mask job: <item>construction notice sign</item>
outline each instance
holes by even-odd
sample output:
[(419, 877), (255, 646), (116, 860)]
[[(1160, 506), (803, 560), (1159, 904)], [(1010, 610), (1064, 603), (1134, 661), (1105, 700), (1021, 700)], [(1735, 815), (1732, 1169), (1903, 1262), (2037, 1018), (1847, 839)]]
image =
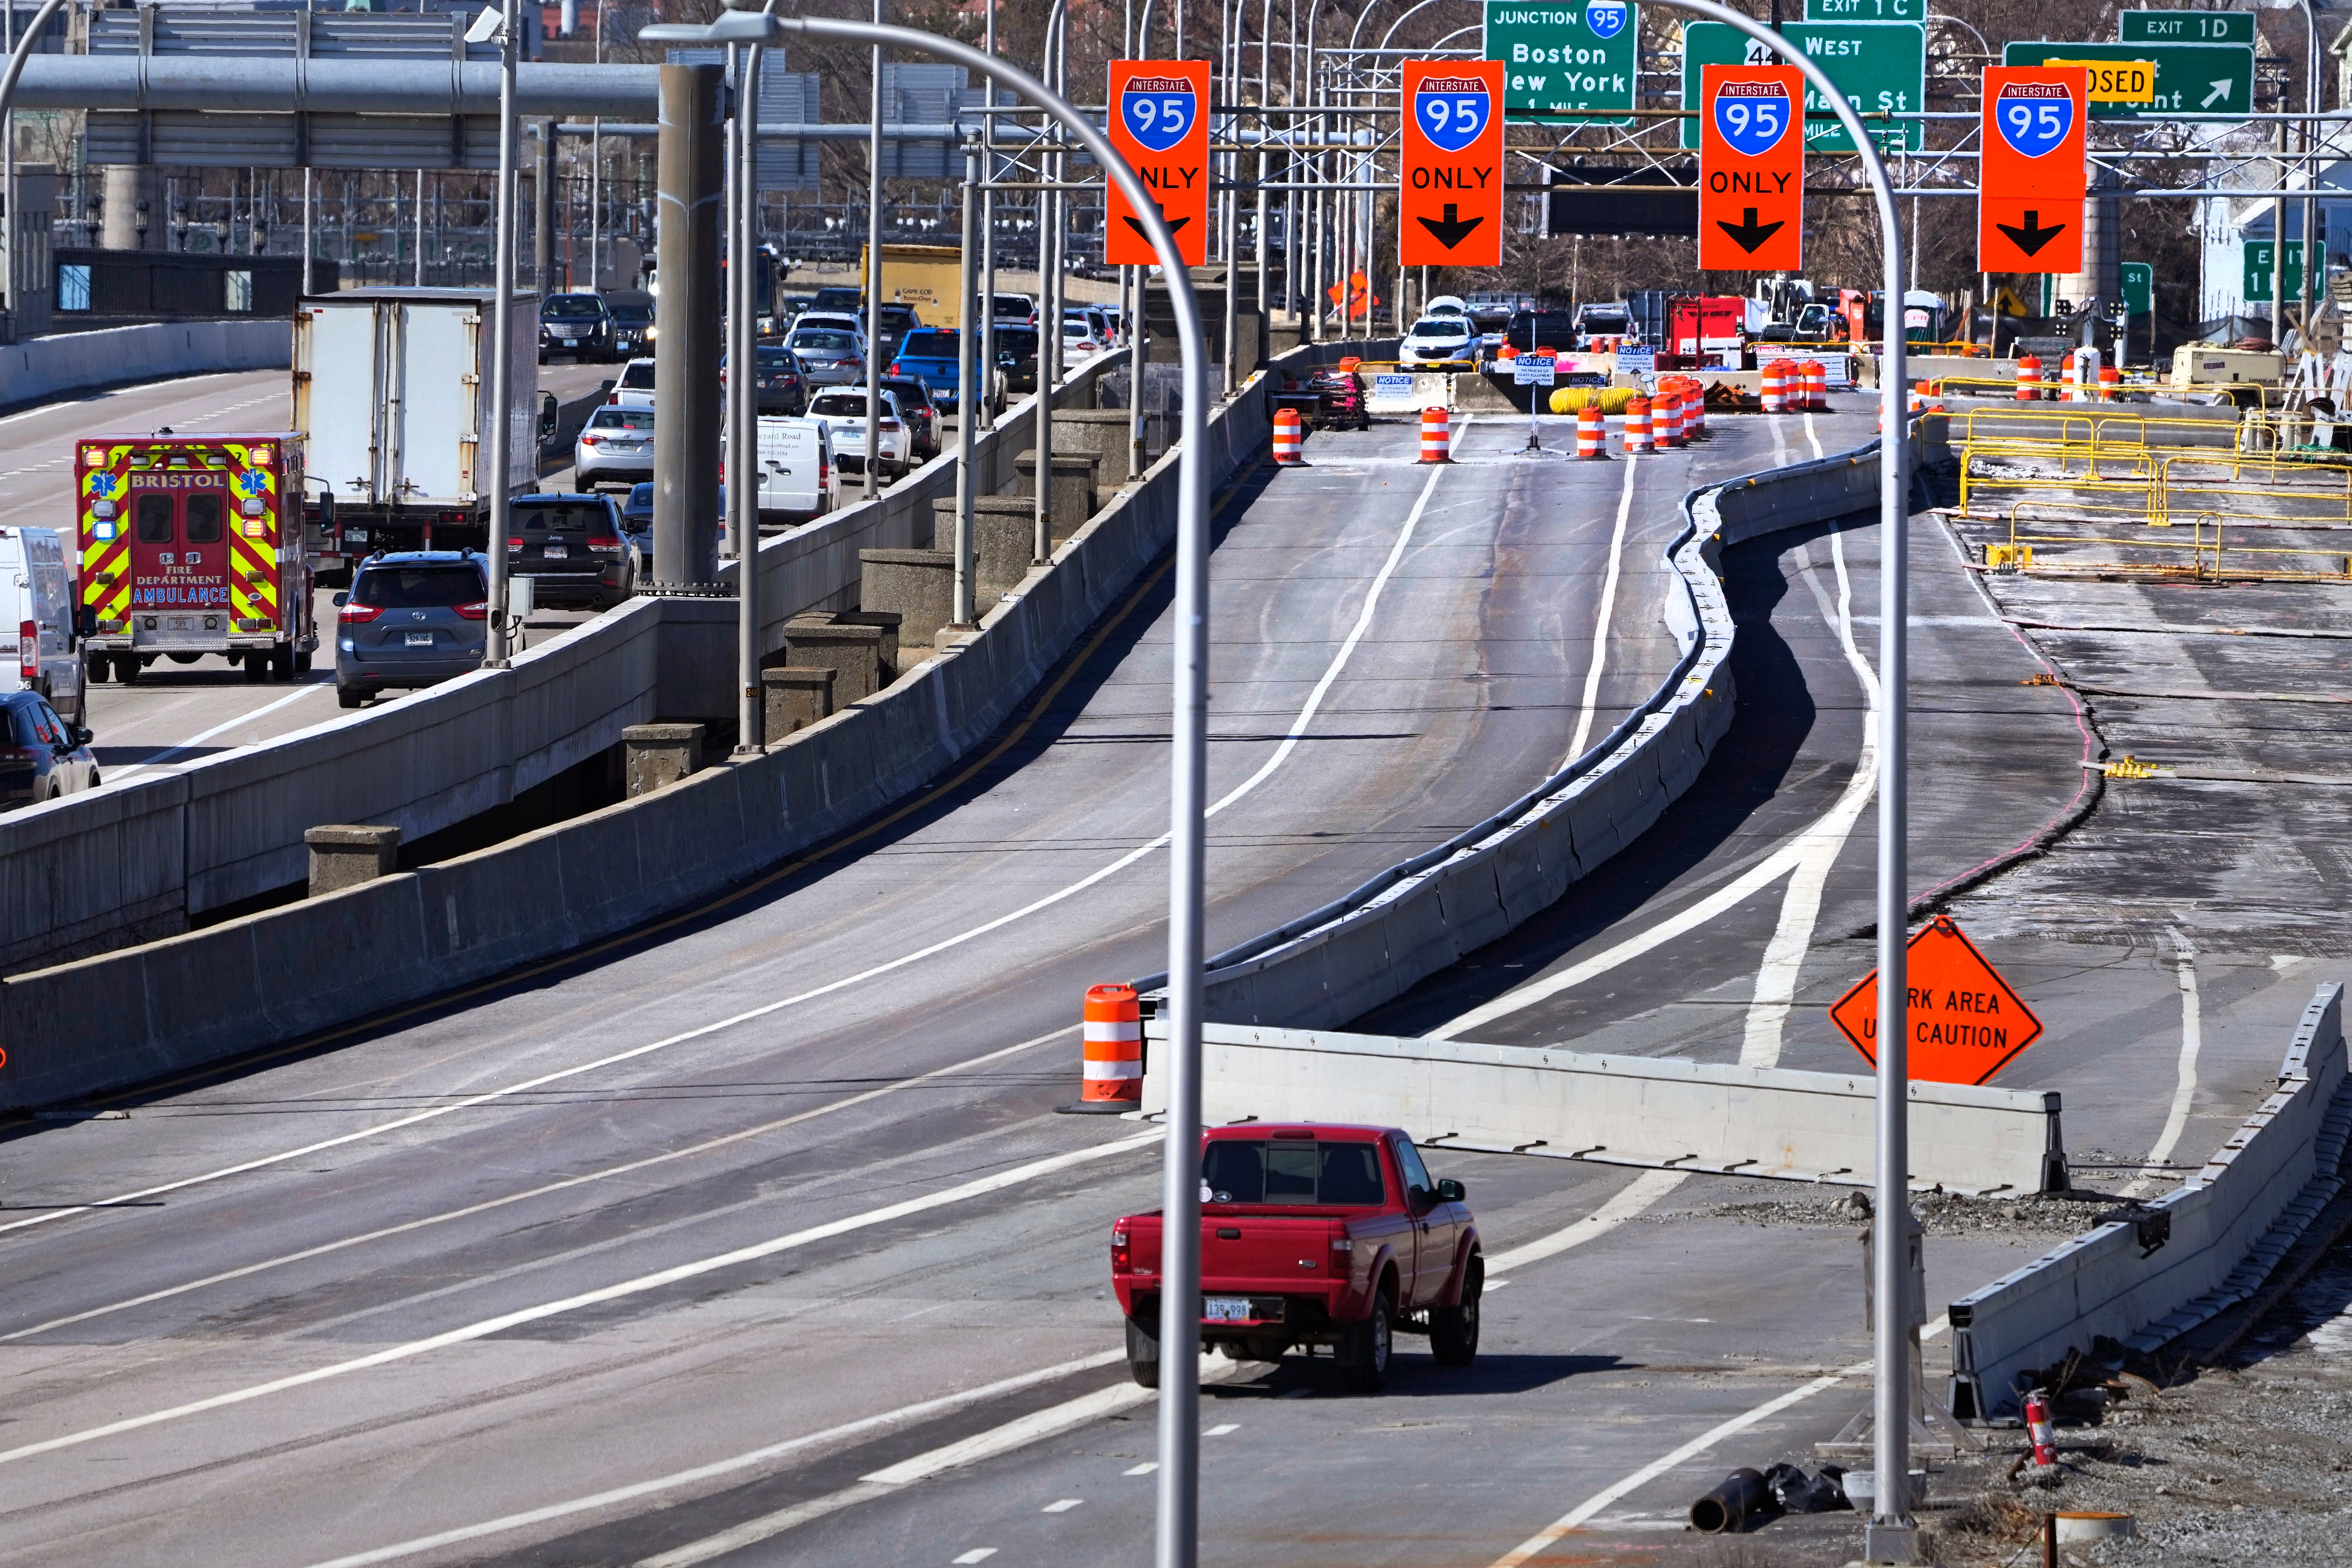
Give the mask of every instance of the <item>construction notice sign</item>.
[[(1206, 265), (1208, 230), (1210, 65), (1204, 61), (1114, 61), (1108, 68), (1109, 140), (1156, 198), (1187, 267)], [(1115, 183), (1108, 184), (1104, 262), (1108, 265), (1157, 266), (1161, 260), (1139, 216)]]
[(1802, 126), (1803, 81), (1796, 66), (1717, 66), (1704, 68), (1701, 101), (1699, 266), (1706, 269), (1801, 271), (1805, 142)]
[[(1910, 939), (1906, 948), (1908, 1075), (1912, 1079), (1973, 1085), (1985, 1083), (2042, 1033), (2042, 1024), (1948, 917), (1938, 916)], [(1830, 1017), (1867, 1060), (1876, 1067), (1877, 974), (1874, 970), (1830, 1008)]]
[(2082, 216), (2086, 181), (2087, 72), (2083, 67), (1988, 67), (1983, 73), (1979, 271), (2000, 273), (2073, 274), (2082, 270)]
[(1502, 263), (1504, 158), (1503, 96), (1505, 66), (1498, 61), (1405, 60), (1401, 68), (1404, 125), (1401, 142), (1400, 265), (1495, 268)]

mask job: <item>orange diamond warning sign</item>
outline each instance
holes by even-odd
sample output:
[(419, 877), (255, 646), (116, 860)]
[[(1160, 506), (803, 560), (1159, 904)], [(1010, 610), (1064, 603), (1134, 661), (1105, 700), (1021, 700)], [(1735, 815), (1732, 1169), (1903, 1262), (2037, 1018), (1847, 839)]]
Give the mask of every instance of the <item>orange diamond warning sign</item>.
[[(1911, 938), (1906, 947), (1908, 1075), (1912, 1079), (1974, 1085), (1986, 1083), (2043, 1032), (2040, 1020), (1948, 917), (1938, 916)], [(1877, 973), (1874, 970), (1830, 1008), (1830, 1017), (1872, 1066), (1876, 1066)]]

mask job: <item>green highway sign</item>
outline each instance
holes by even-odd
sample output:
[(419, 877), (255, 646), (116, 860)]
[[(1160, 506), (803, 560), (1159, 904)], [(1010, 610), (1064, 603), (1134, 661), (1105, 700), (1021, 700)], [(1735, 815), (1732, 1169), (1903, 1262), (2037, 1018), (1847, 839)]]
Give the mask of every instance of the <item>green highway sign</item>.
[[(2252, 240), (2244, 242), (2242, 296), (2250, 302), (2268, 301), (2275, 298), (2273, 273), (2273, 243), (2267, 240)], [(2299, 238), (2286, 241), (2286, 272), (2284, 293), (2290, 299), (2299, 299), (2302, 288), (2304, 242)]]
[(1629, 115), (1634, 104), (1638, 68), (1638, 6), (1627, 0), (1487, 0), (1484, 9), (1485, 58), (1506, 64), (1504, 106), (1507, 118), (1526, 116), (1554, 124), (1575, 119), (1602, 121)]
[(2120, 14), (2118, 38), (2123, 42), (2224, 43), (2253, 45), (2256, 41), (2254, 15), (2250, 11), (2126, 10)]
[(2252, 109), (2253, 49), (2250, 45), (2143, 43), (2114, 44), (2035, 41), (2006, 43), (2003, 62), (2009, 66), (2037, 66), (2046, 62), (2153, 62), (2157, 68), (2154, 101), (2147, 103), (2095, 102), (2089, 107), (2092, 118), (2240, 119)]
[(2154, 281), (2152, 263), (2124, 262), (2120, 265), (2121, 287), (2128, 316), (2141, 316), (2152, 314)]
[[(1857, 111), (1915, 112), (1924, 109), (1925, 53), (1924, 26), (1915, 23), (1791, 23), (1784, 24), (1780, 31), (1828, 75)], [(1693, 107), (1700, 102), (1705, 65), (1780, 64), (1783, 57), (1724, 23), (1699, 22), (1689, 24), (1685, 32), (1683, 104)], [(1809, 86), (1806, 94), (1806, 145), (1812, 152), (1852, 152), (1852, 141), (1816, 90)], [(1924, 148), (1924, 123), (1915, 120), (1872, 127), (1872, 138), (1883, 148)], [(1699, 146), (1699, 121), (1688, 117), (1681, 121), (1682, 147)]]
[(1927, 0), (1805, 0), (1804, 17), (1807, 21), (1839, 22), (1924, 22), (1927, 18)]

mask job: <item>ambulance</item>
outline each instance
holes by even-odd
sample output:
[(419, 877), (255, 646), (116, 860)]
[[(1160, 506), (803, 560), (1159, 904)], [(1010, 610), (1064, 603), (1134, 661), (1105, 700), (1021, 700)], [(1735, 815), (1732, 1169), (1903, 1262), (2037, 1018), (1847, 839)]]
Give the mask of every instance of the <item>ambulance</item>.
[(77, 519), (87, 663), (92, 678), (130, 684), (160, 657), (185, 665), (213, 654), (241, 665), (248, 680), (289, 680), (308, 670), (319, 641), (313, 609), (311, 553), (305, 540), (303, 444), (294, 433), (178, 435), (163, 433), (87, 436), (76, 443)]

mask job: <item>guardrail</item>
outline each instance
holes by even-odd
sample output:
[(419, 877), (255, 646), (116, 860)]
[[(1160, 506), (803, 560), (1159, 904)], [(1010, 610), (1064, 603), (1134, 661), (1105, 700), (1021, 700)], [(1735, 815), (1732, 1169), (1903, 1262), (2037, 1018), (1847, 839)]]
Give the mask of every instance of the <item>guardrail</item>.
[[(1210, 959), (1205, 982), (1205, 1016), (1222, 1021), (1330, 1027), (1360, 1015), (1517, 926), (1643, 831), (1695, 780), (1732, 716), (1735, 694), (1727, 663), (1735, 629), (1719, 585), (1719, 552), (1727, 545), (1871, 507), (1877, 494), (1877, 442), (1860, 449), (1693, 491), (1685, 500), (1685, 524), (1665, 552), (1685, 592), (1668, 597), (1666, 620), (1685, 651), (1672, 673), (1601, 742), (1502, 811), (1423, 854), (1392, 867), (1330, 903)], [(1166, 983), (1164, 973), (1135, 983), (1148, 996)]]
[[(1875, 1181), (1874, 1079), (1867, 1073), (1844, 1075), (1467, 1042), (1212, 1023), (1203, 1026), (1202, 1114), (1205, 1121), (1340, 1121), (1403, 1127), (1419, 1143), (1647, 1167), (1864, 1186)], [(1910, 1084), (1912, 1185), (1972, 1193), (2064, 1191), (2068, 1183), (2058, 1093), (1917, 1082)], [(1164, 1110), (1167, 1082), (1147, 1056), (1143, 1110)], [(1147, 1022), (1147, 1039), (1165, 1041), (1165, 1018)]]
[[(0, 1110), (47, 1104), (179, 1070), (383, 1012), (605, 938), (741, 881), (912, 792), (984, 739), (1174, 537), (1179, 456), (1172, 451), (1118, 496), (982, 618), (978, 637), (913, 668), (890, 687), (746, 760), (726, 760), (677, 784), (469, 855), (133, 948), (0, 980)], [(1219, 484), (1265, 449), (1271, 432), (1263, 372), (1209, 416), (1210, 481)], [(626, 612), (646, 619), (695, 602), (654, 601)], [(1334, 344), (1294, 351), (1310, 364)]]
[[(619, 741), (624, 727), (667, 716), (732, 713), (736, 703), (732, 601), (635, 600), (514, 658), (509, 670), (485, 670), (178, 770), (66, 797), (0, 817), (0, 971), (23, 969), (185, 931), (197, 919), (305, 879), (304, 831), (325, 823), (398, 826), (408, 843), (495, 806)], [(787, 620), (808, 610), (849, 607), (859, 593), (861, 549), (910, 547), (932, 533), (931, 500), (953, 491), (953, 463), (936, 461), (879, 495), (763, 542), (763, 650), (781, 648)], [(983, 491), (1001, 488), (1013, 477), (1018, 452), (1034, 441), (1034, 395), (974, 442)], [(1056, 394), (1060, 406), (1090, 406), (1094, 382), (1113, 360), (1106, 354), (1075, 373)]]
[(289, 366), (292, 323), (283, 320), (145, 324), (56, 334), (0, 346), (0, 408), (14, 407), (112, 385), (194, 374)]
[(1999, 1419), (2019, 1412), (2018, 1377), (2058, 1366), (2103, 1339), (2150, 1352), (2250, 1295), (2340, 1185), (2336, 1173), (2352, 1121), (2340, 984), (2321, 986), (2305, 1010), (2280, 1070), (2277, 1089), (2200, 1171), (2130, 1218), (2105, 1224), (1948, 1306), (1954, 1338), (1950, 1406), (1965, 1419)]

